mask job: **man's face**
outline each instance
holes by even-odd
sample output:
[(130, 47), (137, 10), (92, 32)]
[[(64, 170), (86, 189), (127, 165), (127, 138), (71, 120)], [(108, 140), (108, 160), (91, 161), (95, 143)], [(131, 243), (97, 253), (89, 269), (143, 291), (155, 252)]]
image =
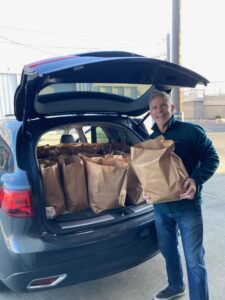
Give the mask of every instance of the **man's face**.
[(167, 100), (162, 98), (163, 97), (157, 96), (159, 97), (155, 97), (150, 103), (150, 114), (157, 125), (158, 125), (161, 127), (165, 126), (168, 122), (171, 117), (174, 110), (174, 106), (173, 104), (169, 104)]

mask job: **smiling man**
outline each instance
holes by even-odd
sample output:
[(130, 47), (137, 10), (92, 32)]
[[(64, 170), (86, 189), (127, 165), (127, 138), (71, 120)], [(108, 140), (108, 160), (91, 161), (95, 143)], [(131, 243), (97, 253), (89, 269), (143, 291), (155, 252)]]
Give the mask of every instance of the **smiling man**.
[(152, 128), (153, 132), (148, 139), (153, 139), (162, 134), (165, 139), (173, 140), (175, 143), (175, 152), (182, 160), (187, 170), (189, 176), (184, 183), (185, 192), (179, 196), (182, 200), (156, 204), (154, 205), (156, 226), (159, 246), (161, 252), (165, 260), (168, 279), (168, 287), (158, 293), (154, 299), (174, 299), (185, 294), (185, 286), (183, 280), (183, 275), (180, 257), (178, 249), (178, 228), (180, 233), (186, 261), (190, 299), (193, 300), (208, 300), (208, 290), (207, 273), (204, 261), (203, 232), (203, 226), (201, 208), (201, 204), (202, 200), (201, 196), (202, 184), (213, 175), (219, 163), (219, 158), (211, 142), (201, 127), (193, 124), (176, 120), (173, 114), (175, 108), (169, 94), (159, 91), (153, 93), (149, 104), (150, 108), (150, 114), (155, 122)]

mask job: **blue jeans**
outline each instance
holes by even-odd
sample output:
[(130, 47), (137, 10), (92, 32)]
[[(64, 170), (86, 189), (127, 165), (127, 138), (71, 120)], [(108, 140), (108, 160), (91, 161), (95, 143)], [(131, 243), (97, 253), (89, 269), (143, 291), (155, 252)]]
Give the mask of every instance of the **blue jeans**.
[(207, 273), (204, 261), (203, 234), (203, 226), (201, 209), (200, 205), (184, 211), (176, 213), (164, 213), (157, 210), (157, 205), (155, 205), (155, 217), (159, 248), (166, 261), (166, 265), (169, 287), (174, 290), (180, 290), (184, 288), (183, 275), (180, 255), (178, 249), (178, 230), (179, 228), (186, 262), (188, 278), (190, 300), (209, 300), (208, 292)]

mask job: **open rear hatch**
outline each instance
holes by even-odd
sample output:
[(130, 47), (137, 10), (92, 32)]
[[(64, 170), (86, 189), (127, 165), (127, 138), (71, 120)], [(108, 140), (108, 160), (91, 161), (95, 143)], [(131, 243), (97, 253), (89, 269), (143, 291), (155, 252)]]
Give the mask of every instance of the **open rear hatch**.
[[(114, 52), (104, 53), (99, 52), (85, 55), (59, 57), (31, 64), (25, 66), (22, 74), (21, 83), (18, 88), (15, 95), (15, 115), (18, 120), (32, 119), (43, 116), (77, 113), (114, 113), (135, 116), (142, 114), (148, 110), (148, 103), (150, 94), (155, 87), (171, 89), (172, 86), (185, 87), (194, 87), (198, 84), (207, 84), (208, 80), (200, 75), (190, 70), (175, 64), (164, 61), (143, 57), (128, 53)], [(148, 86), (147, 92), (142, 93), (134, 99), (130, 96), (107, 92), (99, 92), (94, 89), (96, 83), (108, 84), (130, 84), (142, 86)], [(75, 88), (67, 91), (54, 90), (54, 84), (76, 84)], [(78, 84), (90, 84), (86, 91), (77, 89)], [(43, 93), (44, 88), (52, 86), (54, 92)], [(93, 89), (89, 87), (92, 85)]]

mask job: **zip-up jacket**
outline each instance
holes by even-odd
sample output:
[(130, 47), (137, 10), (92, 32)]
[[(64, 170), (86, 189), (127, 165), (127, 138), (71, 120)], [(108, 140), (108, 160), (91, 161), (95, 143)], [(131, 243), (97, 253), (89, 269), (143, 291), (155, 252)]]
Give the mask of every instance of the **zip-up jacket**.
[(147, 139), (153, 139), (161, 135), (167, 140), (173, 140), (175, 144), (175, 148), (174, 152), (181, 158), (186, 168), (190, 178), (194, 179), (197, 187), (196, 195), (193, 200), (185, 199), (177, 201), (155, 204), (154, 207), (162, 212), (179, 212), (193, 207), (200, 204), (202, 201), (201, 192), (202, 188), (202, 184), (212, 176), (216, 170), (219, 164), (219, 158), (211, 141), (206, 135), (204, 130), (199, 126), (191, 123), (178, 121), (172, 116), (166, 131), (163, 133), (159, 130), (156, 123), (152, 127), (153, 132)]

